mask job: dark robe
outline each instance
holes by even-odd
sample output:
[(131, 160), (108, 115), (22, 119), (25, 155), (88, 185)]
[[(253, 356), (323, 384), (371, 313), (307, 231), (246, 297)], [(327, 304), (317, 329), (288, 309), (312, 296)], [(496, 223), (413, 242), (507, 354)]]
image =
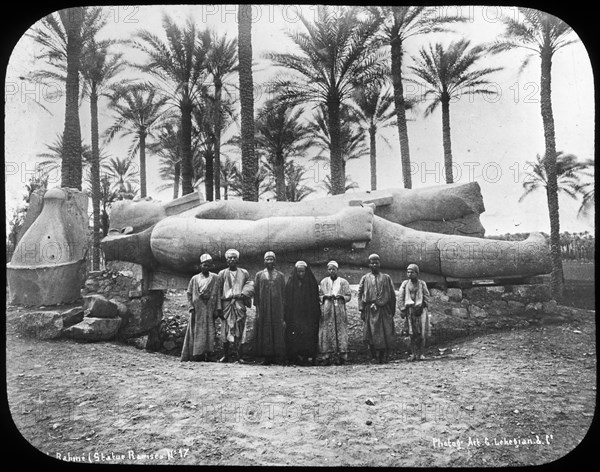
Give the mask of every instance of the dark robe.
[(192, 277), (188, 286), (187, 293), (189, 308), (194, 308), (194, 314), (190, 315), (182, 349), (181, 361), (189, 361), (195, 356), (199, 356), (214, 351), (215, 326), (214, 321), (218, 296), (218, 275), (210, 272), (207, 277), (201, 273)]
[(319, 285), (312, 271), (307, 267), (304, 279), (299, 279), (295, 267), (286, 285), (285, 300), (286, 344), (289, 359), (298, 356), (312, 357), (317, 355), (319, 322), (321, 314), (319, 296)]
[(256, 274), (254, 288), (254, 304), (256, 308), (255, 335), (255, 355), (259, 357), (285, 357), (285, 329), (284, 320), (285, 278), (284, 274), (274, 269), (270, 272), (266, 269)]
[[(365, 342), (376, 350), (390, 350), (393, 345), (395, 332), (394, 319), (396, 304), (396, 296), (392, 280), (388, 274), (380, 273), (376, 274), (370, 273), (364, 275), (360, 281), (358, 291), (358, 304), (359, 310), (363, 310), (364, 316), (364, 331), (363, 338)], [(375, 308), (371, 307), (375, 304)]]

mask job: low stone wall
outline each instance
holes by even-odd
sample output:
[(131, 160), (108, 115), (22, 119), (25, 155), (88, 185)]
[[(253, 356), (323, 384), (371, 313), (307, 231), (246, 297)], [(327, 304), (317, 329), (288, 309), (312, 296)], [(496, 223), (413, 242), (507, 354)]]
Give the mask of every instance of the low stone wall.
[[(572, 308), (559, 305), (551, 299), (548, 285), (531, 285), (481, 286), (464, 289), (450, 288), (443, 290), (431, 288), (430, 311), (432, 330), (430, 346), (440, 345), (446, 342), (468, 336), (485, 334), (487, 332), (525, 327), (565, 321), (571, 314)], [(164, 316), (159, 329), (159, 351), (171, 355), (180, 355), (188, 322), (187, 305), (180, 296), (181, 303), (176, 304), (170, 303), (164, 309)], [(361, 350), (362, 323), (358, 317), (356, 291), (353, 290), (352, 299), (348, 306), (350, 339)], [(247, 347), (245, 351), (250, 354), (255, 312), (252, 307), (247, 313)], [(398, 335), (396, 349), (403, 350), (408, 348), (407, 341)], [(395, 318), (396, 329), (399, 334), (403, 323), (397, 310)], [(178, 291), (168, 290), (165, 297), (176, 299)], [(145, 346), (145, 339), (138, 342), (140, 347)], [(216, 320), (217, 333), (220, 328), (220, 321)]]
[(459, 337), (472, 334), (482, 334), (489, 331), (524, 327), (549, 323), (559, 323), (566, 320), (572, 311), (569, 307), (559, 306), (556, 301), (551, 299), (549, 286), (540, 284), (536, 285), (481, 286), (462, 289), (458, 288), (449, 288), (445, 290), (431, 289), (430, 309), (432, 326), (432, 345)]
[[(19, 329), (24, 335), (50, 339), (68, 336), (83, 341), (93, 341), (117, 339), (141, 348), (173, 355), (180, 355), (188, 322), (187, 302), (184, 290), (156, 290), (141, 292), (141, 268), (135, 264), (112, 264), (104, 271), (90, 274), (85, 283), (83, 306), (79, 306), (27, 313), (19, 318)], [(467, 336), (481, 335), (487, 332), (562, 322), (568, 319), (577, 309), (561, 306), (551, 299), (548, 286), (543, 284), (530, 285), (481, 286), (468, 288), (431, 289), (429, 308), (432, 328), (432, 335), (429, 345), (434, 346)], [(362, 323), (358, 315), (355, 285), (353, 295), (348, 307), (351, 350), (362, 350)], [(246, 352), (251, 355), (255, 311), (252, 307), (247, 314)], [(407, 339), (398, 335), (394, 351), (407, 350)], [(395, 318), (396, 329), (399, 334), (403, 323), (397, 310)], [(220, 320), (216, 320), (217, 335), (220, 330)], [(216, 350), (222, 348), (217, 341)]]

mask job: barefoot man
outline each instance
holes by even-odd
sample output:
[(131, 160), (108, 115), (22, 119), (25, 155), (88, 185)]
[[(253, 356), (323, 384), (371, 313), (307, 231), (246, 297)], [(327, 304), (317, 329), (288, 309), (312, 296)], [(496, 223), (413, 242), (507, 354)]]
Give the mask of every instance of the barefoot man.
[(225, 254), (228, 268), (221, 270), (218, 275), (218, 281), (219, 293), (217, 301), (217, 315), (222, 319), (221, 336), (223, 343), (224, 355), (220, 362), (229, 362), (230, 347), (232, 343), (238, 360), (240, 362), (240, 344), (246, 321), (246, 309), (251, 306), (251, 300), (254, 294), (254, 284), (251, 280), (248, 271), (238, 266), (239, 258), (239, 252), (234, 249), (228, 249)]

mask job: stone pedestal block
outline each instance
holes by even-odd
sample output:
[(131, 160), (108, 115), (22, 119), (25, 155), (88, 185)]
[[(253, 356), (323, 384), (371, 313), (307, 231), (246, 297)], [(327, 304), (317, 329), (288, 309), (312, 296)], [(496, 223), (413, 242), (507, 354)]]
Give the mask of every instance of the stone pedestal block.
[(25, 313), (18, 318), (17, 327), (18, 332), (25, 336), (41, 339), (54, 339), (60, 337), (63, 327), (63, 319), (60, 313), (55, 311), (40, 312), (31, 312)]
[(100, 341), (107, 341), (115, 338), (121, 322), (121, 318), (100, 318), (86, 317), (83, 321), (64, 330), (63, 334), (68, 337), (78, 340), (91, 342)]
[(141, 336), (150, 332), (151, 329), (158, 326), (163, 316), (162, 307), (164, 296), (163, 291), (151, 291), (139, 298), (132, 299), (126, 303), (129, 315), (127, 321), (119, 331), (119, 338), (128, 338)]

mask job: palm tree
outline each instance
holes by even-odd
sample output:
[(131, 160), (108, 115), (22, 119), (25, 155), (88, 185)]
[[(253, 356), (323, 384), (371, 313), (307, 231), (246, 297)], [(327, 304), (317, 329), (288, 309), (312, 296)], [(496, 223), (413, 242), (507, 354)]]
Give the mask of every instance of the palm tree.
[(102, 165), (103, 174), (101, 181), (109, 180), (111, 190), (115, 191), (117, 199), (132, 199), (138, 191), (134, 184), (138, 183), (139, 172), (135, 167), (131, 158), (109, 157)]
[(214, 33), (211, 37), (211, 47), (209, 51), (206, 63), (206, 67), (212, 78), (214, 91), (213, 101), (214, 99), (215, 118), (214, 127), (215, 131), (214, 140), (214, 185), (215, 199), (220, 201), (220, 177), (221, 135), (223, 129), (222, 114), (222, 95), (225, 84), (225, 80), (228, 75), (238, 70), (237, 59), (237, 39), (228, 40), (226, 36), (218, 36)]
[(578, 211), (578, 217), (584, 217), (588, 216), (591, 212), (595, 205), (595, 189), (594, 182), (586, 182), (577, 186), (575, 190), (577, 193), (582, 195), (582, 200), (581, 205)]
[(286, 200), (292, 202), (297, 202), (302, 200), (307, 196), (315, 192), (315, 189), (302, 183), (306, 178), (305, 176), (307, 171), (303, 166), (295, 164), (292, 160), (285, 162), (286, 192)]
[(517, 48), (523, 48), (531, 52), (527, 55), (520, 69), (526, 67), (533, 55), (539, 56), (541, 61), (540, 93), (541, 111), (545, 142), (544, 162), (547, 178), (547, 195), (550, 224), (550, 242), (552, 266), (551, 281), (551, 289), (554, 297), (558, 300), (562, 299), (564, 288), (564, 279), (560, 248), (560, 229), (557, 172), (557, 161), (556, 142), (551, 95), (551, 72), (553, 55), (559, 50), (576, 41), (568, 38), (572, 30), (568, 25), (558, 18), (538, 10), (518, 7), (518, 17), (502, 17), (506, 30), (503, 36), (492, 45), (492, 52), (499, 52)]
[(91, 145), (92, 156), (90, 173), (93, 215), (93, 236), (92, 259), (92, 270), (99, 270), (100, 250), (100, 230), (101, 226), (100, 203), (101, 184), (100, 179), (100, 159), (98, 117), (98, 101), (100, 96), (106, 96), (109, 88), (111, 79), (123, 69), (124, 65), (121, 54), (109, 55), (108, 48), (115, 42), (109, 41), (96, 42), (93, 37), (84, 47), (81, 71), (83, 82), (82, 94), (89, 97), (90, 101), (91, 125)]
[(311, 138), (312, 132), (309, 126), (300, 122), (303, 110), (299, 108), (295, 109), (276, 97), (267, 101), (259, 111), (256, 122), (256, 146), (266, 157), (274, 176), (275, 184), (275, 194), (278, 201), (287, 201), (286, 169), (287, 163), (290, 158), (302, 156), (307, 149), (312, 146), (314, 142)]
[[(377, 190), (377, 163), (376, 140), (378, 131), (385, 128), (396, 125), (394, 103), (394, 97), (392, 93), (388, 88), (384, 88), (380, 81), (376, 81), (371, 84), (357, 88), (353, 96), (354, 104), (352, 105), (356, 113), (360, 124), (367, 134), (369, 139), (370, 169), (371, 179), (371, 190)], [(405, 104), (410, 104), (407, 100)]]
[(228, 200), (229, 194), (229, 189), (235, 185), (235, 174), (239, 174), (239, 170), (237, 166), (237, 162), (226, 156), (220, 168), (221, 177), (220, 179), (223, 190), (223, 196), (224, 200)]
[(412, 188), (411, 167), (404, 92), (402, 74), (402, 68), (405, 40), (417, 35), (443, 31), (447, 29), (444, 24), (451, 21), (465, 21), (461, 18), (442, 16), (436, 8), (421, 6), (379, 6), (369, 8), (374, 15), (374, 21), (381, 22), (380, 35), (385, 42), (390, 45), (391, 57), (391, 71), (398, 130), (401, 154), (403, 184), (405, 188)]
[(255, 152), (254, 107), (252, 64), (252, 6), (240, 4), (238, 8), (238, 49), (239, 63), (238, 67), (241, 115), (241, 146), (242, 158), (243, 200), (258, 201), (259, 195), (255, 177), (259, 174), (259, 158)]
[[(251, 183), (255, 191), (259, 198), (264, 196), (271, 191), (271, 186), (269, 185), (270, 179), (270, 173), (268, 169), (268, 163), (264, 161), (261, 161), (257, 172), (252, 177)], [(231, 170), (231, 174), (228, 191), (230, 191), (232, 195), (238, 196), (243, 198), (245, 193), (245, 180), (244, 172), (239, 170), (238, 166), (234, 165)]]
[(344, 193), (344, 180), (345, 165), (340, 145), (341, 141), (341, 107), (350, 97), (356, 86), (382, 76), (386, 69), (384, 54), (375, 51), (375, 33), (379, 26), (378, 21), (363, 21), (359, 19), (358, 10), (350, 7), (332, 7), (319, 4), (314, 24), (304, 17), (299, 17), (307, 32), (289, 32), (289, 36), (300, 50), (300, 54), (286, 53), (280, 54), (272, 53), (268, 55), (276, 64), (287, 68), (295, 73), (294, 77), (275, 79), (270, 85), (281, 94), (283, 98), (294, 103), (316, 102), (326, 107), (330, 140), (330, 164), (331, 180), (335, 194)]
[(210, 34), (207, 30), (199, 32), (191, 17), (187, 19), (185, 27), (181, 28), (166, 14), (162, 18), (164, 32), (167, 38), (166, 42), (153, 33), (143, 30), (137, 33), (137, 38), (141, 41), (134, 41), (133, 46), (146, 54), (150, 59), (144, 64), (134, 65), (139, 69), (150, 74), (160, 82), (159, 90), (173, 100), (180, 112), (181, 147), (182, 161), (181, 166), (182, 196), (194, 192), (193, 183), (192, 128), (192, 110), (205, 92), (205, 82), (207, 78), (206, 60), (210, 42)]
[[(593, 167), (593, 163), (591, 160), (579, 161), (575, 155), (565, 153), (559, 151), (556, 158), (558, 191), (564, 193), (570, 197), (576, 199), (579, 194), (584, 194), (585, 184), (581, 182), (581, 176), (591, 176), (587, 171)], [(520, 203), (531, 193), (541, 188), (547, 190), (548, 184), (547, 172), (545, 158), (538, 154), (535, 161), (527, 161), (525, 165), (531, 169), (528, 173), (523, 183), (524, 192), (519, 199)]]
[(64, 153), (61, 165), (61, 186), (82, 189), (81, 135), (79, 115), (79, 86), (82, 50), (86, 44), (106, 23), (106, 14), (98, 7), (77, 7), (60, 10), (41, 19), (41, 25), (33, 29), (30, 36), (41, 48), (41, 54), (36, 58), (45, 60), (51, 68), (34, 72), (29, 76), (35, 81), (56, 80), (64, 81), (66, 89), (65, 98), (65, 117), (63, 134), (64, 144)]
[[(201, 157), (203, 175), (205, 186), (206, 199), (212, 201), (218, 194), (220, 199), (220, 188), (218, 193), (215, 187), (215, 182), (220, 182), (220, 178), (214, 177), (218, 167), (220, 173), (220, 161), (217, 165), (217, 148), (219, 151), (219, 161), (221, 153), (221, 135), (234, 121), (233, 103), (228, 100), (221, 100), (217, 108), (215, 100), (208, 95), (203, 101), (197, 104), (192, 113), (194, 119), (193, 136), (193, 141), (194, 155), (197, 151)], [(195, 175), (199, 175), (199, 169), (194, 165)]]
[[(361, 158), (369, 153), (369, 149), (365, 143), (364, 137), (362, 129), (358, 125), (358, 118), (353, 108), (348, 105), (343, 105), (340, 109), (340, 117), (341, 125), (339, 129), (339, 143), (338, 148), (342, 157), (342, 170), (345, 176), (346, 163), (348, 160)], [(321, 105), (317, 114), (309, 123), (309, 129), (313, 136), (313, 142), (320, 151), (320, 153), (311, 159), (315, 161), (329, 160), (327, 154), (331, 152), (332, 146), (332, 140), (329, 126), (330, 122), (327, 109)], [(344, 191), (347, 190), (345, 178)]]
[(411, 80), (421, 86), (423, 91), (422, 100), (432, 100), (425, 112), (425, 116), (430, 115), (441, 103), (444, 158), (446, 183), (453, 183), (451, 140), (450, 127), (450, 101), (464, 95), (474, 95), (478, 94), (487, 95), (496, 93), (486, 88), (489, 83), (485, 76), (502, 69), (501, 67), (475, 68), (475, 64), (482, 58), (486, 51), (485, 46), (475, 46), (469, 49), (471, 41), (464, 39), (450, 43), (446, 48), (440, 43), (420, 48), (419, 57), (413, 57), (414, 65), (409, 68), (421, 81)]
[(159, 167), (159, 176), (164, 180), (170, 182), (156, 188), (158, 192), (172, 186), (173, 190), (173, 199), (177, 199), (179, 194), (181, 171), (181, 159), (180, 146), (181, 142), (179, 130), (175, 121), (167, 121), (157, 133), (154, 141), (148, 144), (148, 150), (159, 157), (160, 162)]
[[(46, 144), (46, 152), (38, 153), (37, 157), (44, 159), (44, 160), (36, 164), (36, 169), (42, 179), (43, 178), (47, 179), (52, 183), (55, 179), (53, 173), (57, 173), (56, 177), (57, 181), (62, 167), (62, 162), (66, 152), (66, 150), (62, 134), (57, 134), (55, 140), (50, 144)], [(90, 163), (92, 154), (90, 146), (86, 145), (81, 141), (80, 148), (82, 153), (79, 159), (84, 167)]]
[(167, 97), (157, 97), (157, 91), (142, 84), (133, 84), (116, 88), (109, 105), (116, 113), (117, 117), (113, 125), (106, 130), (105, 135), (108, 142), (118, 135), (132, 136), (132, 141), (129, 150), (129, 158), (133, 157), (139, 149), (140, 169), (140, 193), (142, 198), (146, 196), (146, 138), (153, 136), (155, 131), (160, 130), (164, 122), (170, 118), (169, 114), (164, 112), (163, 109), (167, 101)]
[[(346, 191), (357, 188), (359, 187), (358, 183), (351, 179), (351, 176), (347, 175), (345, 177), (345, 183), (344, 187)], [(328, 195), (334, 195), (333, 191), (333, 187), (331, 181), (330, 176), (326, 176), (323, 181), (323, 187), (327, 192)]]

